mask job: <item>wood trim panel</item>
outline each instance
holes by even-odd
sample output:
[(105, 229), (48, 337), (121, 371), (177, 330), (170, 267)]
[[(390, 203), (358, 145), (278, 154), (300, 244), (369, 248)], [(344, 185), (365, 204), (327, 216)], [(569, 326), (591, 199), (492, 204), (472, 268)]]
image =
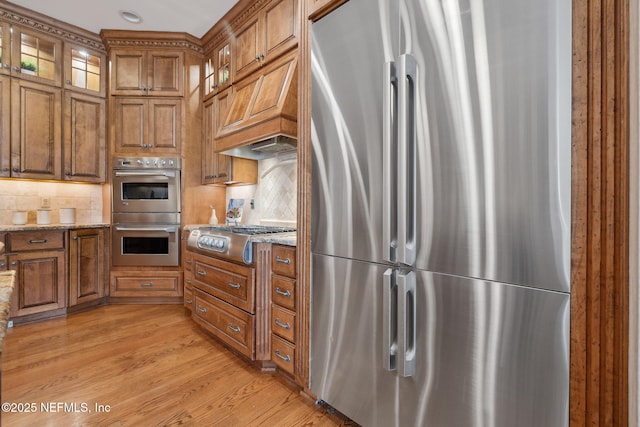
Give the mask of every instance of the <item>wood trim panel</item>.
[(628, 324), (628, 153), (628, 0), (573, 0), (573, 83), (572, 142), (573, 146), (572, 187), (572, 274), (571, 319), (570, 426), (628, 426), (628, 374), (627, 370)]
[[(299, 328), (295, 338), (297, 343), (294, 371), (295, 380), (305, 388), (307, 393), (311, 394), (309, 380), (310, 340), (310, 306), (311, 228), (311, 176), (312, 160), (311, 129), (311, 50), (310, 29), (311, 21), (303, 18), (301, 22), (299, 41), (298, 74), (298, 127), (297, 210), (297, 243), (296, 247), (297, 281), (296, 303)], [(308, 1), (300, 1), (301, 17), (308, 16)]]

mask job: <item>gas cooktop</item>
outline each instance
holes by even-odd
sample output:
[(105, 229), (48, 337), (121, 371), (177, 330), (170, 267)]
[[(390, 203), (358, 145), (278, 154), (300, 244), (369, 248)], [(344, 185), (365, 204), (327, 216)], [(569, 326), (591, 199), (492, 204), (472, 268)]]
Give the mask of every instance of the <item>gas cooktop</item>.
[(296, 228), (290, 227), (267, 226), (259, 225), (238, 225), (236, 226), (219, 226), (201, 227), (198, 229), (202, 232), (210, 232), (214, 233), (221, 232), (228, 232), (247, 235), (256, 235), (280, 233), (295, 232)]
[(191, 231), (187, 241), (187, 245), (190, 249), (204, 254), (247, 264), (249, 265), (253, 263), (253, 250), (251, 237), (259, 235), (284, 234), (291, 234), (297, 230), (292, 227), (285, 227), (253, 225), (221, 226), (203, 226)]

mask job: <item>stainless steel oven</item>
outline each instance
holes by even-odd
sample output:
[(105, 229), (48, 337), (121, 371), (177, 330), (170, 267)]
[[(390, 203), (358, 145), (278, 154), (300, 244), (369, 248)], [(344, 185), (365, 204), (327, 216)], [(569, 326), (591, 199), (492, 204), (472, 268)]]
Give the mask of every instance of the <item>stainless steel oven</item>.
[(113, 161), (112, 182), (112, 212), (117, 213), (123, 213), (180, 212), (180, 158), (124, 157), (115, 157)]
[(180, 158), (130, 157), (114, 157), (113, 161), (112, 182), (112, 266), (179, 266), (180, 238), (180, 164)]
[[(121, 214), (113, 216), (120, 222), (114, 222), (112, 229), (112, 265), (117, 266), (179, 266), (180, 235), (179, 214), (147, 214), (141, 215)], [(123, 216), (132, 215), (132, 218), (123, 218), (129, 222), (121, 222)]]

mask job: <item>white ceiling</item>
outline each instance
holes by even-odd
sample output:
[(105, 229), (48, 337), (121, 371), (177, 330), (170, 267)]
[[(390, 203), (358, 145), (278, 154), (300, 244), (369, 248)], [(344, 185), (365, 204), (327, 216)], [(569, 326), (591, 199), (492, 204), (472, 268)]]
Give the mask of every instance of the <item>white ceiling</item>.
[[(95, 33), (99, 33), (101, 29), (113, 29), (186, 32), (200, 38), (238, 1), (236, 0), (104, 0), (12, 0), (10, 2), (36, 11), (59, 20), (75, 25)], [(142, 18), (142, 22), (138, 24), (129, 23), (120, 17), (119, 11), (134, 11)]]

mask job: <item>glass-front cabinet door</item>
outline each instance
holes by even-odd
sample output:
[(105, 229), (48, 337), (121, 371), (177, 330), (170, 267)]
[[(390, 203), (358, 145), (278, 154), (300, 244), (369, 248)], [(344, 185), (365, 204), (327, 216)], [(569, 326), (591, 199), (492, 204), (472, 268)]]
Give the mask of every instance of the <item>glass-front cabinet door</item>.
[(10, 42), (11, 40), (10, 25), (4, 22), (0, 22), (0, 74), (10, 74), (11, 50), (11, 46)]
[(206, 57), (204, 65), (204, 94), (205, 100), (218, 93), (227, 87), (231, 82), (231, 42), (227, 40), (215, 48)]
[(64, 73), (64, 84), (65, 88), (103, 97), (106, 95), (106, 55), (100, 52), (94, 51), (78, 45), (65, 44)]
[(12, 49), (11, 74), (14, 76), (57, 86), (61, 86), (62, 52), (62, 41), (46, 35), (30, 31), (14, 25), (12, 37)]

